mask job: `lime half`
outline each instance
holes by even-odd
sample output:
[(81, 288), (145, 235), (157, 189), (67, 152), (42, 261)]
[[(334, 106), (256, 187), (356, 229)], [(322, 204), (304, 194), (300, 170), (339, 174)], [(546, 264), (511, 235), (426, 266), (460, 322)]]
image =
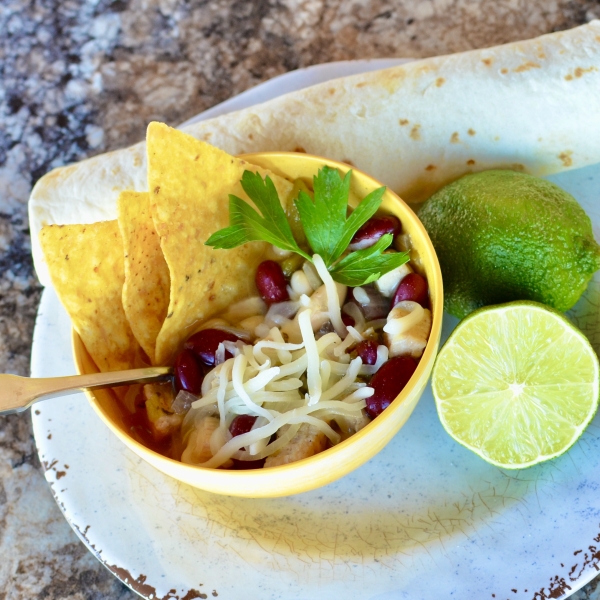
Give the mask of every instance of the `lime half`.
[(598, 358), (586, 337), (561, 315), (543, 305), (532, 302), (515, 302), (481, 309), (473, 313), (458, 325), (439, 353), (433, 370), (432, 387), (442, 425), (454, 439), (492, 464), (506, 468), (521, 468), (534, 465), (562, 454), (579, 438), (595, 414), (599, 396), (599, 373)]

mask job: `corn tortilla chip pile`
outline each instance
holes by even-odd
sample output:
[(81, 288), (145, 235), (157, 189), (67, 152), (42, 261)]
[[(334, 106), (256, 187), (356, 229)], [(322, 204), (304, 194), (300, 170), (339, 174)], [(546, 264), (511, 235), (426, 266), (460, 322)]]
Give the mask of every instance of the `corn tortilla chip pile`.
[(266, 249), (266, 243), (253, 243), (231, 250), (216, 250), (203, 244), (212, 233), (229, 224), (228, 197), (231, 193), (248, 200), (240, 185), (243, 172), (248, 169), (271, 177), (282, 199), (287, 203), (293, 187), (290, 182), (160, 123), (150, 123), (147, 136), (149, 192), (122, 191), (118, 201), (118, 220), (84, 225), (45, 226), (40, 233), (40, 241), (54, 286), (87, 350), (101, 371), (125, 369), (149, 363), (157, 365), (171, 364), (183, 341), (205, 321), (244, 297), (255, 294), (254, 275)]

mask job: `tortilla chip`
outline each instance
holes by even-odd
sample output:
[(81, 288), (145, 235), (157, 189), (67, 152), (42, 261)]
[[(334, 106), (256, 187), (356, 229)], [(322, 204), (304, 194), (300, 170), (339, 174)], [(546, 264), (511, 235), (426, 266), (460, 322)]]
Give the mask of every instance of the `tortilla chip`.
[(117, 220), (86, 225), (52, 225), (41, 229), (40, 241), (54, 287), (84, 345), (100, 370), (104, 372), (133, 368), (136, 364), (136, 359), (139, 348), (125, 315), (122, 305), (122, 293), (124, 281), (123, 246)]
[(170, 282), (169, 271), (161, 250), (159, 238), (156, 232), (150, 209), (150, 197), (148, 193), (128, 192), (121, 192), (118, 203), (119, 214), (118, 223), (124, 246), (125, 284), (123, 288), (123, 307), (133, 333), (153, 365), (154, 364), (156, 339), (167, 314)]
[(167, 317), (157, 339), (155, 356), (157, 364), (169, 364), (184, 341), (200, 323), (225, 309), (232, 303), (257, 293), (254, 282), (256, 270), (268, 246), (265, 242), (254, 242), (229, 250), (216, 250), (204, 244), (213, 232), (229, 225), (228, 195), (233, 194), (248, 200), (240, 184), (244, 170), (249, 169), (263, 176), (270, 175), (283, 203), (288, 202), (293, 185), (286, 180), (231, 156), (216, 148), (160, 123), (150, 123), (147, 134), (148, 162), (148, 179), (153, 217), (171, 277), (170, 300)]

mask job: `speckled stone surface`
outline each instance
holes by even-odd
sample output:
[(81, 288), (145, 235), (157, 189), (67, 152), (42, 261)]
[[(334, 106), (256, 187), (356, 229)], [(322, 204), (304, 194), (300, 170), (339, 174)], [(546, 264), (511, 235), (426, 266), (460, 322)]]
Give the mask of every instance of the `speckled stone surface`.
[[(148, 122), (156, 118), (174, 125), (258, 83), (289, 70), (329, 61), (392, 56), (423, 57), (504, 43), (571, 27), (600, 17), (600, 2), (577, 0), (362, 0), (262, 0), (250, 1), (104, 0), (81, 2), (70, 0), (0, 0), (0, 371), (27, 375), (33, 327), (41, 290), (32, 268), (26, 208), (29, 191), (37, 179), (51, 168), (140, 140)], [(71, 530), (53, 500), (36, 455), (28, 415), (1, 418), (0, 431), (0, 600), (29, 599), (129, 599), (137, 597), (95, 560)], [(572, 596), (577, 600), (597, 600), (600, 596), (597, 579)]]

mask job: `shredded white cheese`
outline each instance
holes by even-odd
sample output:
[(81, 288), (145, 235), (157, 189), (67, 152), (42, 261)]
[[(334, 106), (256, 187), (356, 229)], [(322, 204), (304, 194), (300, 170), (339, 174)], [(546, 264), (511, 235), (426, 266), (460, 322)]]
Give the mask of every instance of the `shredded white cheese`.
[(240, 354), (239, 356), (235, 357), (232, 372), (232, 383), (234, 388), (238, 395), (250, 410), (255, 413), (266, 418), (270, 421), (274, 418), (273, 417), (270, 412), (255, 404), (246, 390), (243, 384), (244, 376), (244, 372), (246, 368), (247, 361), (244, 355)]
[[(382, 344), (377, 346), (377, 358), (374, 365), (364, 365), (360, 357), (352, 359), (348, 351), (364, 339), (372, 339), (376, 328), (393, 335), (409, 330), (423, 318), (423, 308), (416, 303), (402, 307), (410, 312), (400, 317), (366, 323), (360, 308), (354, 302), (344, 305), (344, 311), (355, 319), (355, 325), (346, 327), (341, 318), (345, 287), (335, 283), (320, 255), (313, 255), (314, 266), (307, 262), (300, 271), (291, 301), (275, 304), (265, 311), (257, 302), (242, 304), (235, 308), (240, 314), (254, 311), (257, 325), (254, 330), (259, 339), (253, 344), (225, 342), (218, 346), (216, 367), (203, 379), (201, 398), (195, 401), (183, 422), (183, 443), (189, 445), (181, 459), (203, 467), (216, 468), (231, 464), (229, 459), (254, 460), (265, 458), (280, 450), (294, 438), (301, 424), (310, 424), (335, 444), (341, 440), (340, 434), (329, 423), (343, 424), (341, 432), (355, 432), (369, 421), (363, 408), (374, 390), (359, 378), (374, 375), (389, 358), (388, 346)], [(257, 417), (250, 431), (232, 438), (229, 428), (237, 415), (251, 415)], [(202, 426), (207, 416), (218, 415), (219, 424), (216, 430)], [(314, 333), (330, 320), (334, 330), (319, 337)], [(356, 288), (354, 293), (357, 300), (364, 303), (369, 298), (364, 290)], [(202, 445), (210, 447), (212, 459), (193, 450)], [(210, 432), (210, 438), (204, 442), (199, 437), (203, 430)], [(234, 357), (225, 360), (227, 351)]]
[[(387, 323), (383, 326), (383, 331), (393, 336), (404, 334), (420, 322), (424, 316), (424, 309), (420, 304), (410, 301), (404, 301), (397, 304), (388, 316)], [(405, 316), (397, 316), (401, 311)], [(404, 311), (410, 311), (406, 315)]]
[(317, 253), (313, 257), (315, 267), (325, 286), (327, 297), (327, 302), (329, 317), (335, 330), (341, 338), (345, 337), (347, 333), (346, 327), (343, 322), (341, 316), (341, 312), (340, 299), (338, 293), (338, 288), (330, 274), (322, 258)]
[(307, 358), (307, 384), (308, 390), (307, 399), (309, 405), (313, 405), (319, 401), (321, 394), (321, 379), (319, 366), (320, 366), (319, 356), (310, 319), (310, 310), (302, 310), (298, 317), (298, 321), (303, 340)]
[(362, 305), (366, 306), (370, 304), (370, 298), (366, 291), (360, 287), (355, 287), (353, 290), (353, 295), (354, 299)]
[[(202, 398), (194, 402), (186, 418), (190, 428), (201, 421), (193, 415), (219, 412), (219, 431), (213, 432), (209, 441), (213, 457), (199, 465), (214, 468), (223, 465), (231, 459), (254, 460), (268, 456), (287, 444), (302, 423), (308, 423), (327, 436), (332, 443), (338, 443), (341, 436), (327, 423), (338, 417), (358, 422), (364, 419), (365, 398), (372, 394), (372, 388), (357, 380), (362, 365), (361, 358), (356, 358), (348, 365), (349, 355), (336, 356), (343, 341), (336, 332), (327, 333), (317, 340), (311, 324), (311, 308), (302, 308), (297, 316), (303, 342), (295, 344), (287, 343), (278, 328), (272, 328), (267, 338), (257, 341), (254, 345), (235, 348), (236, 356), (215, 367), (205, 378)], [(258, 416), (251, 431), (232, 439), (229, 428), (234, 418), (242, 413)], [(355, 341), (362, 336), (354, 330), (345, 337)], [(285, 426), (290, 426), (272, 442), (271, 436)], [(193, 452), (185, 452), (183, 460), (192, 460)], [(199, 443), (196, 438), (188, 434), (189, 443)], [(301, 392), (303, 388), (309, 391), (304, 396)]]

